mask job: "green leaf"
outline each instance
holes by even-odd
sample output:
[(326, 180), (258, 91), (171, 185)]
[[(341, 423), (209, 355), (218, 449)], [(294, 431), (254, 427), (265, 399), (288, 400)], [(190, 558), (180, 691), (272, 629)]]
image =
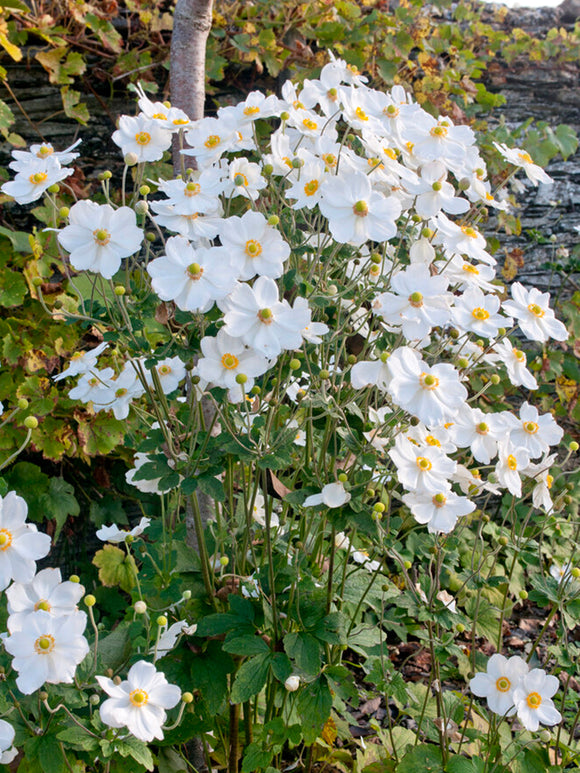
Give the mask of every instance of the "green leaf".
[(0, 272), (0, 305), (8, 308), (20, 305), (28, 293), (26, 282), (22, 274), (8, 269), (5, 266)]
[(485, 766), (483, 760), (476, 758), (470, 759), (457, 755), (450, 758), (445, 768), (446, 773), (482, 773)]
[(273, 751), (269, 750), (263, 750), (261, 744), (257, 743), (250, 743), (245, 751), (241, 769), (242, 773), (252, 773), (268, 766), (273, 757)]
[(180, 773), (188, 770), (187, 762), (173, 749), (166, 747), (161, 747), (158, 752), (157, 757), (157, 764), (159, 773)]
[[(9, 106), (2, 100), (0, 100), (0, 131), (6, 136), (9, 128), (14, 122), (15, 118), (13, 113)], [(7, 231), (9, 229), (4, 229)]]
[(243, 663), (236, 675), (233, 685), (231, 695), (231, 699), (233, 703), (243, 703), (258, 694), (263, 688), (266, 682), (271, 665), (272, 655), (268, 652), (251, 658)]
[(57, 739), (54, 735), (47, 735), (39, 738), (39, 743), (37, 752), (39, 761), (45, 773), (68, 773), (68, 769), (62, 749)]
[(264, 640), (258, 636), (246, 635), (242, 635), (225, 641), (223, 645), (223, 650), (231, 654), (249, 656), (264, 654), (271, 651)]
[(56, 528), (53, 537), (53, 541), (56, 542), (66, 521), (69, 516), (74, 517), (78, 516), (80, 512), (80, 506), (74, 495), (74, 487), (61, 478), (54, 477), (50, 479), (49, 488), (48, 492), (44, 495), (43, 500), (45, 503), (47, 516), (56, 520)]
[(83, 452), (89, 456), (107, 455), (123, 442), (125, 431), (125, 423), (100, 412), (97, 416), (79, 420), (78, 434), (81, 441)]
[(135, 584), (135, 576), (137, 572), (137, 568), (132, 555), (128, 555), (122, 550), (114, 545), (107, 544), (100, 550), (96, 552), (92, 563), (99, 568), (98, 577), (102, 584), (106, 587), (119, 587), (127, 592), (131, 591)]
[(117, 625), (117, 628), (105, 637), (99, 639), (98, 648), (98, 659), (108, 668), (117, 669), (129, 657), (132, 647), (132, 643), (130, 633), (130, 625), (127, 621)]
[(5, 8), (13, 9), (28, 13), (30, 12), (30, 8), (23, 2), (19, 0), (0, 0), (0, 7)]
[(225, 502), (225, 493), (223, 483), (212, 474), (205, 475), (201, 475), (197, 477), (197, 481), (199, 489), (210, 497), (215, 501), (221, 502)]
[(377, 68), (382, 79), (388, 84), (392, 84), (397, 73), (398, 67), (397, 63), (391, 60), (383, 59), (377, 59)]
[[(29, 234), (24, 232), (10, 230), (10, 229), (0, 226), (0, 235), (7, 237), (11, 241), (13, 249), (18, 252), (28, 255), (31, 253)], [(2, 128), (2, 104), (0, 101), (0, 128)]]
[(143, 766), (149, 771), (153, 771), (155, 766), (154, 758), (146, 743), (128, 735), (124, 740), (116, 742), (116, 746), (119, 753), (122, 757), (130, 757)]
[(303, 632), (289, 633), (284, 638), (284, 648), (288, 656), (294, 660), (300, 670), (307, 674), (317, 674), (320, 670), (321, 665), (320, 646), (317, 640), (310, 634)]
[(297, 705), (297, 711), (301, 721), (304, 739), (307, 744), (313, 743), (319, 735), (325, 723), (329, 718), (332, 705), (332, 696), (325, 676), (321, 675), (318, 679), (306, 685), (298, 694)]
[[(191, 686), (195, 689), (199, 689), (206, 703), (210, 715), (214, 715), (223, 709), (228, 691), (228, 675), (235, 670), (234, 662), (228, 654), (223, 652), (220, 641), (209, 641), (205, 652), (191, 658)], [(199, 634), (199, 625), (197, 633)]]
[(71, 90), (68, 86), (64, 86), (61, 90), (61, 94), (63, 106), (66, 115), (84, 125), (88, 123), (90, 115), (85, 103), (81, 103), (80, 100), (81, 95), (79, 91)]
[(443, 773), (443, 767), (440, 747), (432, 745), (422, 744), (410, 750), (404, 757), (396, 768), (396, 773), (417, 773), (418, 770), (422, 773)]
[(282, 683), (284, 683), (293, 671), (292, 665), (286, 654), (279, 652), (275, 652), (272, 661), (272, 671), (276, 679)]
[(565, 160), (576, 152), (578, 145), (578, 138), (574, 129), (570, 126), (562, 124), (555, 129), (555, 139), (561, 154)]
[(62, 742), (68, 747), (77, 751), (91, 751), (99, 747), (99, 739), (89, 734), (88, 728), (86, 731), (75, 725), (58, 732), (57, 737)]

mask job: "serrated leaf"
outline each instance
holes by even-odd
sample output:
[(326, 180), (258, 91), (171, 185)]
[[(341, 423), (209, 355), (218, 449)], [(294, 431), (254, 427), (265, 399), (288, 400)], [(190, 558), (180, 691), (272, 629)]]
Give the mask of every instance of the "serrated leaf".
[(231, 699), (233, 703), (242, 703), (248, 701), (262, 690), (266, 683), (273, 655), (269, 652), (251, 658), (243, 663), (235, 677), (231, 693)]
[(149, 771), (153, 771), (155, 766), (153, 755), (145, 742), (139, 740), (131, 736), (127, 736), (124, 740), (115, 742), (117, 750), (122, 757), (130, 757), (143, 766)]
[(44, 495), (43, 500), (45, 503), (47, 516), (56, 520), (56, 528), (52, 539), (56, 542), (66, 521), (69, 516), (74, 517), (78, 516), (80, 512), (80, 506), (74, 494), (74, 487), (61, 478), (54, 477), (50, 480), (48, 492)]
[(397, 766), (396, 773), (417, 773), (418, 770), (422, 773), (443, 773), (443, 768), (441, 751), (439, 747), (434, 745), (421, 744), (415, 747), (408, 752)]
[(77, 726), (67, 728), (61, 731), (57, 734), (57, 738), (61, 741), (68, 747), (78, 751), (90, 751), (99, 747), (99, 739), (90, 734), (88, 730), (84, 730), (77, 725)]
[(288, 633), (284, 638), (284, 648), (288, 656), (294, 660), (300, 670), (307, 674), (313, 675), (318, 673), (321, 666), (320, 645), (314, 636), (305, 632)]
[(325, 723), (329, 717), (332, 705), (332, 696), (327, 682), (323, 674), (317, 679), (304, 687), (298, 695), (297, 704), (297, 712), (301, 719), (304, 741), (308, 744), (313, 743), (319, 735)]
[(242, 635), (225, 641), (223, 645), (223, 650), (231, 654), (249, 656), (264, 654), (270, 652), (269, 648), (265, 641), (258, 636), (246, 635)]
[(261, 744), (255, 742), (250, 744), (249, 744), (245, 751), (241, 769), (242, 773), (253, 773), (268, 766), (273, 757), (273, 752), (270, 750), (264, 750)]
[(98, 645), (98, 659), (109, 668), (116, 669), (125, 661), (130, 654), (132, 645), (130, 634), (130, 627), (129, 623), (121, 623), (116, 629), (106, 636), (100, 639)]
[(68, 86), (64, 86), (61, 90), (61, 94), (63, 106), (66, 115), (84, 125), (88, 123), (89, 117), (89, 113), (85, 103), (81, 103), (80, 100), (81, 95), (79, 91), (71, 90)]
[(222, 481), (218, 479), (212, 474), (202, 475), (197, 477), (198, 488), (204, 493), (211, 497), (214, 501), (223, 502), (225, 501), (225, 490)]
[(107, 544), (100, 550), (95, 555), (92, 563), (99, 568), (98, 577), (102, 584), (106, 587), (118, 587), (129, 593), (135, 584), (135, 576), (137, 568), (133, 557), (114, 545)]

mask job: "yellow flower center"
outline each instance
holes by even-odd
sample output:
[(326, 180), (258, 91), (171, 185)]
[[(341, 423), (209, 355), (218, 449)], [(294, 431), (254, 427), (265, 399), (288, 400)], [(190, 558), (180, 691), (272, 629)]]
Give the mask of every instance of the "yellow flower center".
[(496, 689), (500, 692), (504, 693), (509, 691), (511, 687), (511, 682), (507, 677), (503, 676), (496, 679)]
[(145, 146), (149, 144), (151, 140), (151, 135), (147, 132), (143, 131), (139, 132), (135, 135), (135, 140), (138, 145)]
[(435, 389), (439, 386), (439, 379), (435, 376), (431, 374), (422, 373), (419, 378), (420, 384), (423, 388), (431, 391)]
[(475, 307), (472, 312), (472, 317), (477, 320), (482, 321), (489, 319), (490, 315), (486, 309), (479, 307)]
[(210, 135), (207, 139), (204, 144), (209, 150), (209, 148), (213, 148), (215, 147), (221, 143), (221, 139), (219, 135)]
[(129, 699), (132, 705), (139, 708), (144, 706), (148, 703), (149, 697), (147, 692), (141, 689), (134, 689), (129, 695)]
[(470, 264), (466, 263), (464, 263), (461, 270), (471, 273), (475, 275), (479, 275), (479, 270), (474, 266)]
[(440, 442), (437, 438), (432, 435), (427, 435), (425, 439), (425, 441), (429, 446), (440, 447), (441, 447), (441, 443)]
[(362, 121), (368, 121), (368, 115), (359, 107), (357, 107), (355, 111), (356, 116)]
[(192, 197), (200, 193), (201, 188), (200, 184), (190, 181), (185, 185), (184, 192), (185, 197)]
[(51, 606), (48, 601), (44, 599), (39, 599), (34, 606), (34, 610), (37, 611), (41, 610), (44, 611), (50, 612), (51, 610)]
[(517, 155), (519, 159), (525, 163), (533, 163), (533, 159), (531, 157), (527, 152), (523, 151), (519, 151)]
[(304, 127), (309, 130), (313, 131), (317, 129), (317, 123), (311, 119), (307, 118), (302, 121)]
[(442, 507), (446, 504), (447, 498), (443, 493), (437, 493), (439, 494), (435, 494), (432, 498), (432, 502), (433, 504), (436, 508), (440, 508)]
[(294, 100), (292, 104), (293, 104), (294, 109), (298, 110), (299, 109), (304, 109), (304, 107), (303, 103), (299, 100)]
[(93, 236), (96, 243), (100, 246), (105, 246), (110, 242), (111, 238), (111, 234), (107, 230), (103, 229), (97, 229), (93, 231)]
[(232, 370), (238, 367), (239, 363), (238, 358), (234, 355), (230, 353), (225, 353), (221, 359), (222, 366), (228, 370)]
[(550, 474), (549, 473), (546, 477), (546, 485), (548, 489), (551, 489), (552, 488), (554, 477)]
[(153, 119), (162, 120), (167, 120), (167, 116), (165, 114), (161, 113), (157, 113), (152, 116)]
[(34, 649), (37, 654), (42, 655), (46, 655), (50, 653), (54, 649), (55, 645), (55, 641), (53, 636), (46, 633), (45, 635), (38, 637), (34, 643)]
[(164, 375), (169, 375), (172, 371), (171, 367), (167, 365), (163, 365), (158, 368), (158, 373), (161, 375), (166, 376)]
[(11, 532), (4, 528), (0, 530), (0, 551), (4, 551), (8, 549), (12, 543), (13, 538)]
[(260, 321), (265, 324), (270, 325), (273, 321), (273, 315), (271, 309), (267, 308), (259, 310), (257, 315)]
[(356, 66), (352, 64), (347, 64), (347, 69), (354, 75), (358, 75), (361, 73), (360, 72)]
[(368, 215), (369, 209), (367, 202), (363, 200), (359, 200), (353, 205), (352, 210), (355, 215), (359, 217), (365, 217)]
[(43, 172), (37, 172), (29, 176), (29, 181), (35, 185), (39, 185), (43, 183), (47, 178), (47, 173)]
[(400, 112), (398, 108), (394, 105), (388, 105), (383, 111), (384, 114), (389, 118), (394, 118), (398, 117)]
[(443, 138), (447, 136), (448, 132), (447, 128), (443, 126), (438, 125), (438, 126), (433, 127), (430, 131), (431, 136), (436, 137)]
[(538, 432), (539, 426), (536, 422), (530, 421), (526, 421), (528, 422), (523, 422), (523, 428), (525, 432), (529, 434), (534, 434)]
[(461, 229), (464, 234), (470, 238), (477, 238), (477, 232), (473, 227), (469, 226), (461, 226)]
[(185, 125), (189, 123), (189, 120), (187, 119), (173, 119), (172, 122), (175, 125)]
[(99, 381), (97, 377), (92, 377), (92, 378), (88, 380), (88, 385), (91, 387), (95, 387), (98, 385)]
[(253, 258), (257, 257), (263, 252), (262, 247), (260, 243), (256, 240), (251, 239), (246, 242), (245, 249), (245, 253), (248, 257)]
[(484, 422), (480, 422), (477, 426), (476, 428), (476, 432), (481, 435), (487, 435), (489, 431), (489, 429), (488, 425)]
[(243, 111), (243, 112), (245, 116), (249, 116), (254, 115), (260, 112), (260, 108), (256, 106), (247, 106)]
[(42, 144), (36, 154), (37, 157), (41, 158), (45, 158), (53, 154), (54, 151), (52, 147), (48, 146), (49, 145)]
[(336, 166), (337, 162), (337, 157), (333, 154), (330, 153), (323, 155), (322, 158), (325, 163), (327, 167), (332, 167)]
[(397, 160), (397, 153), (395, 149), (390, 148), (386, 147), (387, 148), (383, 148), (383, 150), (384, 154), (392, 160)]
[(420, 292), (416, 291), (411, 294), (408, 299), (410, 305), (416, 308), (419, 308), (423, 306), (423, 296)]
[(127, 393), (129, 391), (125, 388), (118, 388), (115, 392), (115, 397), (118, 398), (124, 397)]
[(203, 269), (199, 263), (193, 262), (195, 263), (190, 264), (187, 269), (187, 273), (189, 277), (192, 281), (199, 281), (203, 274)]
[(529, 708), (534, 709), (538, 709), (542, 702), (542, 696), (536, 692), (532, 692), (526, 697), (526, 701)]
[(537, 304), (533, 303), (528, 305), (528, 310), (535, 316), (539, 318), (541, 318), (545, 316), (545, 310), (543, 309)]
[(327, 98), (331, 101), (336, 101), (338, 92), (336, 88), (332, 88), (327, 91)]
[(199, 213), (191, 213), (193, 214), (184, 215), (182, 216), (186, 219), (192, 221), (193, 221), (199, 218)]
[(432, 463), (429, 459), (425, 457), (420, 456), (416, 458), (416, 463), (419, 469), (424, 472), (432, 469)]
[(517, 462), (516, 457), (510, 454), (507, 458), (506, 463), (509, 469), (512, 470), (516, 470), (517, 468)]
[(307, 196), (311, 196), (315, 194), (319, 188), (319, 184), (318, 180), (314, 179), (307, 182), (304, 186), (304, 191)]

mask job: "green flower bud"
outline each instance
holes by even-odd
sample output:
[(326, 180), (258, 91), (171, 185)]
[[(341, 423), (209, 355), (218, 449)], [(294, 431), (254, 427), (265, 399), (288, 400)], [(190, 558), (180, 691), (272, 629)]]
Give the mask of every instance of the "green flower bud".
[(25, 418), (23, 423), (25, 428), (31, 430), (33, 430), (37, 428), (39, 423), (37, 418), (34, 416), (30, 415)]

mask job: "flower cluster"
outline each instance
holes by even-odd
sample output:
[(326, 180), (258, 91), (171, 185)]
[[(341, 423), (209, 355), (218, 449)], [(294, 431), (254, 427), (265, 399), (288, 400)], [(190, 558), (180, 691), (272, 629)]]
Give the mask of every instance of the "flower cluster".
[(539, 668), (529, 669), (528, 663), (518, 656), (507, 658), (500, 654), (493, 654), (489, 660), (486, 673), (479, 672), (470, 680), (470, 689), (477, 696), (486, 698), (489, 710), (503, 717), (516, 715), (526, 730), (537, 731), (540, 724), (551, 726), (558, 724), (563, 719), (560, 713), (555, 707), (552, 699), (559, 687), (558, 679)]

